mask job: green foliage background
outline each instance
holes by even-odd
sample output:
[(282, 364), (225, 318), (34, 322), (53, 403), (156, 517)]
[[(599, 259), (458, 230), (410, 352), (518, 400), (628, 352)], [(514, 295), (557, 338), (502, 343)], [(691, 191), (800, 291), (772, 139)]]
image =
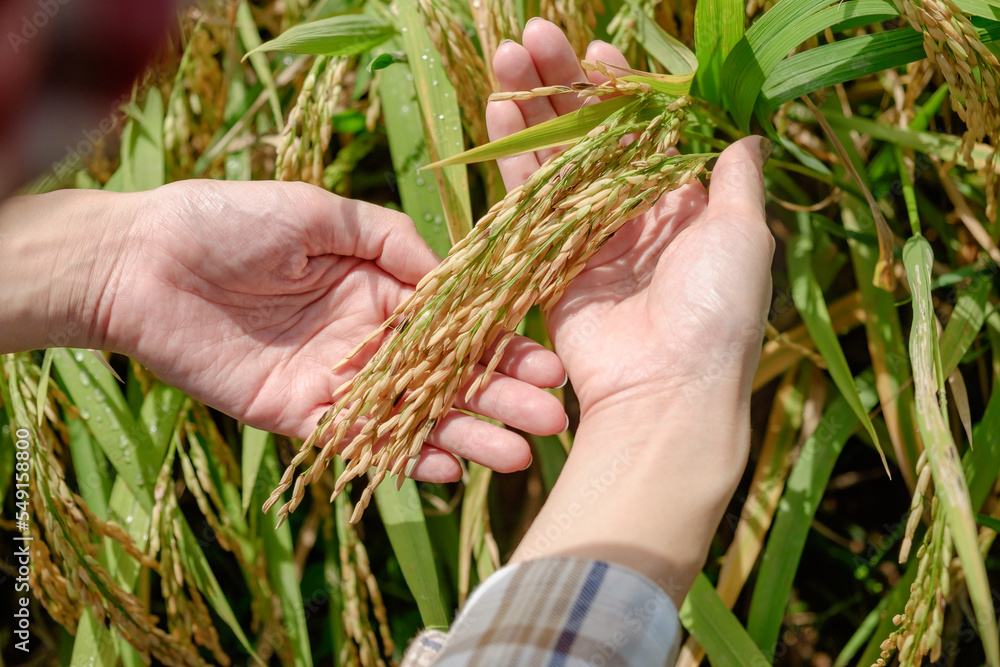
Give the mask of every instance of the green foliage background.
[[(478, 54), (536, 14), (560, 20), (577, 48), (595, 37), (616, 42), (661, 94), (692, 93), (697, 100), (681, 151), (717, 149), (751, 131), (770, 134), (776, 146), (766, 169), (771, 227), (778, 239), (771, 325), (754, 385), (754, 447), (748, 471), (681, 615), (690, 638), (680, 662), (698, 664), (703, 646), (712, 664), (872, 665), (909, 599), (909, 615), (929, 603), (947, 664), (974, 665), (999, 662), (993, 588), (1000, 446), (998, 271), (1000, 225), (986, 216), (990, 145), (963, 150), (964, 125), (948, 103), (954, 93), (925, 59), (924, 36), (900, 19), (899, 5), (879, 0), (784, 0), (770, 7), (725, 0), (528, 2), (328, 0), (247, 1), (190, 8), (179, 17), (183, 39), (136, 82), (131, 101), (112, 116), (121, 130), (102, 136), (33, 186), (36, 192), (62, 187), (145, 190), (182, 178), (297, 179), (407, 212), (433, 248), (442, 254), (502, 192), (492, 163), (418, 171), (484, 140), (476, 124), (486, 100), (469, 93), (466, 70), (448, 54), (440, 35), (465, 35)], [(138, 665), (147, 651), (157, 663), (391, 664), (421, 626), (446, 626), (470, 590), (504, 562), (549, 492), (571, 447), (572, 435), (531, 438), (535, 464), (526, 472), (502, 477), (471, 464), (461, 484), (383, 487), (359, 527), (347, 524), (349, 497), (327, 503), (331, 484), (319, 485), (283, 527), (258, 511), (298, 444), (240, 425), (166, 386), (128, 358), (56, 349), (3, 356), (0, 467), (5, 591), (11, 584), (16, 430), (31, 429), (32, 517), (41, 548), (32, 564), (34, 664)], [(598, 110), (481, 150), (480, 159), (579, 137), (602, 120)], [(993, 0), (960, 0), (952, 9), (967, 16), (988, 50), (1000, 54), (1000, 5)], [(924, 452), (936, 500), (913, 503), (914, 556), (897, 563)], [(548, 342), (537, 311), (522, 324), (525, 334)], [(0, 630), (4, 663), (19, 663), (10, 631)], [(574, 415), (572, 387), (556, 392)], [(893, 479), (881, 469), (880, 445)], [(909, 634), (927, 635), (929, 621)]]

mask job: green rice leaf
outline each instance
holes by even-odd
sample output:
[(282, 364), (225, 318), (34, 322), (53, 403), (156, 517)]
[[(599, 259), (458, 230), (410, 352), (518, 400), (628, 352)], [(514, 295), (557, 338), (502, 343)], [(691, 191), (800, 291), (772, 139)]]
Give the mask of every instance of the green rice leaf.
[(44, 355), (43, 360), (36, 398), (37, 427), (41, 428), (44, 417), (44, 407), (47, 396), (47, 391), (50, 375), (52, 360), (55, 350), (51, 348), (46, 350)]
[[(418, 171), (431, 162), (425, 137), (422, 117), (409, 63), (402, 63), (381, 71), (378, 88), (394, 172), (385, 176), (391, 180), (389, 188), (397, 188), (404, 212), (413, 220), (422, 237), (440, 257), (444, 257), (452, 245), (445, 222), (444, 203), (439, 195), (436, 179), (430, 174), (422, 174)], [(394, 38), (387, 43), (387, 48), (398, 48), (398, 39)]]
[(436, 162), (427, 167), (435, 169), (451, 165), (474, 163), (522, 153), (562, 145), (584, 136), (605, 120), (613, 113), (634, 104), (636, 113), (643, 102), (623, 96), (583, 107), (577, 111), (563, 115), (506, 137), (469, 150), (450, 158)]
[[(900, 29), (863, 35), (842, 40), (793, 55), (780, 62), (767, 77), (761, 92), (766, 109), (773, 109), (786, 102), (823, 88), (924, 59), (923, 36), (910, 28)], [(1000, 39), (1000, 24), (978, 29), (983, 42)]]
[[(817, 427), (803, 445), (798, 458), (788, 478), (761, 561), (748, 616), (747, 632), (759, 648), (765, 652), (773, 651), (777, 641), (794, 580), (813, 518), (823, 497), (834, 467), (845, 444), (861, 423), (845, 396), (836, 396), (826, 409)], [(867, 372), (856, 378), (856, 384), (863, 408), (867, 411), (873, 409), (877, 402), (872, 373)]]
[[(257, 527), (263, 539), (271, 588), (279, 599), (282, 611), (282, 624), (290, 640), (296, 666), (310, 667), (313, 663), (304, 605), (294, 557), (294, 546), (289, 522), (283, 522), (278, 526), (277, 516), (273, 513), (264, 517)], [(258, 506), (267, 499), (269, 489), (273, 488), (280, 480), (281, 472), (275, 449), (271, 446), (266, 446), (260, 464), (260, 476), (267, 482), (257, 487), (256, 492)], [(272, 444), (271, 434), (265, 434), (264, 441), (266, 445)]]
[[(266, 93), (276, 128), (281, 128), (283, 124), (283, 115), (276, 85), (267, 57), (261, 52), (262, 44), (259, 33), (247, 0), (239, 3), (236, 14), (236, 22), (239, 36), (244, 48), (248, 51), (246, 58), (250, 60), (252, 66)], [(182, 90), (180, 86), (174, 90)]]
[(713, 104), (718, 105), (722, 103), (721, 76), (722, 66), (730, 52), (744, 36), (745, 14), (744, 2), (740, 0), (703, 0), (695, 5), (694, 27), (695, 31), (695, 51), (698, 57), (698, 67), (696, 77), (700, 97)]
[(846, 128), (879, 140), (908, 147), (923, 153), (939, 157), (944, 161), (954, 161), (958, 164), (974, 170), (983, 169), (993, 153), (982, 145), (973, 150), (974, 165), (967, 165), (960, 149), (961, 143), (958, 137), (942, 134), (900, 128), (896, 126), (885, 125), (859, 116), (846, 117), (827, 106), (823, 113), (829, 124), (835, 129)]
[(446, 628), (450, 623), (450, 616), (443, 599), (433, 547), (430, 540), (416, 484), (412, 479), (406, 479), (398, 492), (392, 484), (380, 484), (374, 493), (380, 515), (407, 584), (417, 603), (424, 625), (429, 628)]
[(826, 362), (830, 376), (872, 439), (888, 472), (888, 466), (877, 435), (855, 385), (845, 356), (833, 327), (822, 290), (816, 278), (813, 266), (813, 243), (810, 236), (808, 217), (800, 226), (800, 232), (791, 239), (787, 253), (793, 300), (818, 350)]
[[(441, 63), (441, 56), (437, 53), (414, 0), (397, 0), (395, 6), (400, 24), (406, 27), (400, 37), (413, 77), (413, 82), (422, 113), (425, 139), (431, 160), (439, 160), (462, 153), (464, 146), (461, 113), (455, 91)], [(466, 236), (472, 227), (472, 213), (467, 169), (458, 165), (435, 171), (433, 175), (442, 201), (446, 224), (452, 244)]]
[(372, 16), (360, 14), (345, 14), (298, 25), (287, 30), (278, 37), (252, 49), (245, 55), (244, 59), (262, 51), (282, 51), (300, 54), (307, 54), (331, 56), (343, 56), (360, 54), (385, 42), (396, 32), (393, 27)]
[(462, 505), (459, 543), (458, 580), (459, 607), (463, 606), (472, 585), (472, 558), (476, 555), (477, 571), (482, 581), (482, 574), (490, 575), (493, 569), (484, 544), (486, 539), (485, 530), (488, 523), (488, 508), (487, 504), (489, 487), (492, 476), (492, 470), (474, 463), (469, 463), (469, 477)]
[(882, 0), (857, 0), (850, 2), (839, 2), (831, 6), (827, 0), (783, 0), (768, 11), (752, 25), (743, 38), (731, 51), (722, 68), (722, 89), (729, 109), (738, 126), (747, 131), (758, 96), (767, 78), (790, 51), (817, 33), (850, 19), (868, 17), (872, 23), (898, 14), (893, 5)]
[(272, 438), (269, 433), (244, 425), (242, 440), (242, 462), (241, 466), (242, 478), (242, 513), (244, 518), (253, 499), (254, 491), (258, 485), (258, 475), (262, 461), (267, 451), (272, 444)]
[(964, 573), (988, 664), (992, 667), (1000, 666), (1000, 645), (991, 593), (984, 562), (979, 547), (971, 496), (960, 464), (958, 452), (943, 416), (937, 397), (944, 380), (940, 375), (940, 358), (937, 348), (936, 324), (930, 290), (933, 256), (929, 242), (920, 235), (909, 238), (903, 250), (903, 259), (913, 299), (914, 320), (910, 338), (910, 354), (913, 366), (918, 422), (932, 472), (936, 497), (943, 506), (947, 523)]
[(636, 40), (646, 51), (649, 56), (658, 62), (669, 72), (676, 76), (686, 76), (689, 82), (693, 77), (699, 65), (698, 58), (679, 40), (668, 33), (642, 10), (636, 12)]
[(950, 318), (940, 338), (941, 362), (944, 375), (948, 377), (955, 371), (982, 328), (986, 318), (986, 308), (991, 289), (990, 280), (984, 276), (976, 276), (970, 281), (969, 285), (961, 290)]
[(686, 630), (697, 639), (706, 652), (711, 663), (715, 665), (770, 665), (741, 624), (720, 598), (704, 573), (699, 573), (679, 611), (680, 620)]

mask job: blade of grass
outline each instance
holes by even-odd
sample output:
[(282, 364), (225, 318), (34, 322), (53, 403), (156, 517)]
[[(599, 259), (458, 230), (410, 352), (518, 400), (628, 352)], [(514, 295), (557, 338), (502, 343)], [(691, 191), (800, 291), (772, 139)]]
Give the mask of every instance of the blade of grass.
[[(419, 104), (408, 64), (400, 63), (381, 71), (378, 88), (393, 167), (390, 186), (398, 189), (404, 212), (413, 220), (422, 237), (440, 257), (445, 256), (452, 245), (444, 221), (445, 217), (442, 199), (439, 195), (435, 179), (429, 174), (422, 174), (418, 171), (430, 163)], [(387, 48), (394, 49), (401, 48), (395, 38), (387, 43)]]
[(54, 350), (50, 348), (46, 350), (43, 359), (36, 400), (37, 427), (40, 429), (44, 418), (44, 407), (47, 397), (47, 391), (50, 375), (52, 361)]
[(374, 496), (389, 539), (408, 586), (415, 599), (425, 626), (429, 628), (446, 628), (449, 624), (448, 606), (443, 598), (434, 552), (428, 533), (416, 484), (412, 479), (406, 479), (398, 492), (392, 485), (383, 484), (376, 488)]
[(638, 113), (642, 102), (622, 96), (591, 105), (585, 106), (580, 109), (518, 132), (503, 138), (429, 165), (429, 169), (479, 162), (565, 144), (584, 136), (604, 121), (613, 113), (630, 105), (635, 105), (634, 113)]
[[(800, 324), (787, 331), (781, 333), (781, 339), (767, 341), (764, 346), (752, 386), (754, 392), (771, 382), (815, 347), (805, 324)], [(850, 331), (865, 320), (866, 314), (861, 305), (861, 296), (859, 292), (853, 292), (829, 304), (829, 312), (833, 328), (839, 336)]]
[(899, 14), (891, 3), (880, 0), (859, 0), (852, 2), (840, 2), (832, 6), (825, 0), (784, 0), (768, 11), (749, 28), (744, 36), (731, 51), (722, 68), (722, 87), (727, 106), (738, 126), (745, 131), (749, 131), (750, 120), (760, 92), (767, 78), (788, 53), (812, 36), (848, 19), (868, 17), (872, 23)]
[[(461, 153), (465, 148), (458, 100), (451, 82), (441, 66), (440, 56), (435, 49), (414, 0), (398, 0), (394, 5), (401, 25), (405, 26), (400, 38), (411, 69), (424, 123), (424, 135), (431, 160), (438, 161)], [(467, 168), (457, 165), (435, 170), (434, 174), (443, 205), (445, 221), (452, 244), (462, 238), (471, 230), (472, 217)]]
[(959, 288), (957, 300), (939, 342), (941, 353), (942, 370), (946, 376), (951, 376), (969, 349), (985, 323), (988, 299), (991, 292), (991, 286), (989, 278), (985, 276), (977, 276), (972, 278), (966, 286)]
[(695, 52), (698, 57), (698, 67), (696, 77), (699, 96), (712, 104), (720, 105), (722, 101), (721, 78), (722, 66), (730, 52), (744, 36), (745, 14), (745, 6), (741, 0), (703, 0), (695, 5), (694, 27), (695, 31)]
[[(901, 326), (893, 295), (874, 286), (875, 276), (878, 269), (878, 254), (872, 246), (859, 242), (856, 237), (848, 236), (848, 246), (857, 285), (862, 296), (863, 306), (868, 316), (865, 322), (866, 336), (880, 402), (896, 458), (908, 487), (912, 490), (915, 483), (913, 468), (922, 449), (917, 434), (915, 408), (910, 369)], [(871, 232), (873, 221), (868, 210), (856, 197), (848, 196), (841, 201), (841, 219), (845, 230), (856, 233)], [(868, 187), (864, 166), (848, 133), (842, 129), (837, 132), (839, 140), (859, 179), (864, 179), (864, 187)]]
[(145, 104), (141, 110), (133, 104), (126, 105), (130, 118), (123, 131), (121, 152), (122, 192), (134, 192), (151, 190), (165, 184), (165, 162), (163, 140), (163, 125), (164, 109), (162, 97), (158, 89), (154, 87), (148, 91)]
[(925, 154), (938, 156), (944, 161), (953, 161), (962, 166), (974, 170), (984, 168), (991, 155), (991, 149), (981, 144), (973, 149), (973, 165), (966, 164), (960, 148), (960, 141), (958, 137), (942, 134), (905, 129), (890, 125), (886, 125), (858, 116), (846, 117), (827, 106), (824, 110), (824, 116), (830, 125), (836, 129), (843, 128), (856, 131), (860, 134), (879, 140), (908, 147)]
[(684, 77), (689, 88), (699, 64), (699, 59), (682, 42), (667, 32), (654, 20), (640, 9), (635, 12), (636, 20), (636, 40), (645, 50), (647, 54), (675, 76)]
[[(768, 76), (762, 87), (761, 95), (766, 109), (773, 109), (786, 102), (828, 86), (853, 80), (888, 69), (899, 67), (926, 58), (922, 34), (907, 28), (852, 37), (790, 56), (778, 64)], [(1000, 39), (1000, 22), (977, 27), (980, 40), (986, 44), (991, 44)]]
[[(826, 409), (815, 431), (806, 441), (788, 478), (761, 561), (748, 615), (747, 632), (764, 652), (772, 651), (777, 642), (782, 622), (808, 534), (836, 462), (847, 441), (860, 424), (856, 412), (842, 394), (835, 398)], [(877, 403), (873, 374), (869, 371), (858, 376), (855, 381), (863, 408), (870, 411)]]
[(236, 14), (236, 23), (240, 40), (251, 64), (266, 94), (276, 128), (282, 128), (284, 124), (280, 101), (271, 68), (266, 56), (262, 52), (262, 42), (247, 0), (239, 3)]
[[(777, 507), (793, 457), (792, 451), (798, 440), (797, 435), (802, 426), (805, 400), (813, 376), (807, 364), (801, 364), (786, 373), (775, 395), (758, 460), (733, 538), (722, 563), (716, 586), (719, 597), (728, 608), (733, 608), (757, 560)], [(705, 651), (690, 637), (683, 647), (684, 660), (677, 667), (697, 667), (702, 661)]]
[(242, 461), (241, 465), (242, 479), (242, 513), (245, 518), (254, 495), (254, 491), (258, 486), (258, 478), (261, 468), (261, 463), (265, 456), (268, 449), (273, 446), (271, 435), (266, 432), (244, 425), (242, 439)]
[(737, 619), (721, 600), (704, 573), (699, 573), (679, 611), (680, 620), (685, 629), (704, 647), (711, 663), (717, 665), (763, 665), (770, 664), (754, 643)]
[(888, 474), (888, 464), (879, 444), (878, 437), (858, 394), (845, 356), (833, 327), (822, 291), (816, 279), (813, 267), (813, 247), (811, 227), (808, 214), (797, 214), (799, 221), (799, 232), (793, 236), (788, 246), (788, 262), (793, 300), (820, 353), (826, 362), (830, 376), (873, 440)]
[[(463, 607), (472, 585), (471, 568), (474, 555), (483, 555), (484, 543), (487, 538), (485, 532), (488, 521), (488, 509), (487, 505), (489, 486), (492, 476), (492, 470), (470, 462), (469, 467), (469, 481), (466, 485), (465, 494), (463, 499), (460, 529), (458, 597), (458, 607)], [(487, 556), (487, 568), (476, 568), (480, 576), (484, 573), (491, 573)], [(477, 563), (483, 558), (477, 558)]]
[[(148, 513), (153, 507), (153, 490), (162, 455), (153, 445), (149, 429), (142, 424), (156, 425), (156, 431), (172, 432), (178, 414), (170, 407), (183, 404), (184, 395), (160, 382), (144, 403), (141, 422), (134, 420), (110, 373), (91, 356), (79, 350), (58, 349), (53, 362), (65, 389), (74, 404), (81, 407), (81, 417), (134, 496), (138, 507)], [(242, 629), (186, 520), (181, 520), (181, 564), (193, 577), (199, 589), (206, 597), (216, 612), (230, 628), (247, 652), (252, 655), (252, 649)]]
[[(313, 663), (304, 605), (295, 563), (291, 528), (288, 522), (282, 522), (282, 526), (277, 526), (277, 520), (273, 514), (265, 516), (258, 526), (264, 545), (268, 575), (272, 589), (279, 600), (282, 611), (282, 625), (289, 637), (295, 664), (310, 667)], [(265, 434), (264, 442), (265, 446), (259, 470), (262, 484), (255, 488), (257, 506), (263, 505), (271, 488), (279, 482), (281, 473), (271, 434)]]
[(993, 604), (985, 567), (979, 549), (972, 502), (959, 460), (958, 453), (941, 411), (937, 396), (944, 379), (939, 374), (941, 370), (933, 308), (929, 286), (932, 273), (933, 253), (929, 243), (921, 236), (914, 236), (904, 245), (903, 258), (913, 298), (914, 320), (910, 338), (910, 354), (913, 367), (917, 406), (917, 417), (932, 470), (936, 497), (942, 503), (955, 548), (962, 565), (988, 663), (992, 667), (1000, 666), (1000, 647)]
[(346, 14), (301, 24), (290, 28), (279, 36), (252, 49), (244, 56), (244, 60), (257, 53), (268, 51), (283, 51), (293, 53), (332, 56), (343, 56), (360, 54), (385, 42), (397, 32), (393, 27), (373, 16), (361, 14)]

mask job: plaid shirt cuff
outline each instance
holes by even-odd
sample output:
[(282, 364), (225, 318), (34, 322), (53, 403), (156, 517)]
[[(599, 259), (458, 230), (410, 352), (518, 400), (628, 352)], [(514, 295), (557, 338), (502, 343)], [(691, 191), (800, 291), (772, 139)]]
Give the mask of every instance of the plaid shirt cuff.
[(624, 667), (673, 664), (677, 653), (680, 633), (677, 612), (670, 598), (656, 584), (632, 570), (605, 562), (579, 558), (552, 557), (529, 561), (502, 568), (476, 589), (447, 635), (439, 631), (425, 631), (410, 644), (401, 667), (496, 665), (545, 665), (550, 667), (601, 666), (614, 665)]

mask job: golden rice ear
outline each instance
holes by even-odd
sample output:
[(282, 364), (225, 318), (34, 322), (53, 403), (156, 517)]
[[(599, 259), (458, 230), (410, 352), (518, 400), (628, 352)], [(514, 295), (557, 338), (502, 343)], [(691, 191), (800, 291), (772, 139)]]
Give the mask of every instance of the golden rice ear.
[[(894, 0), (895, 5), (911, 27), (924, 35), (924, 47), (928, 60), (941, 72), (953, 93), (950, 97), (952, 107), (966, 125), (966, 130), (962, 136), (962, 148), (965, 164), (974, 165), (972, 150), (987, 137), (995, 148), (1000, 146), (1000, 59), (984, 45), (970, 19), (959, 7), (949, 0)], [(996, 221), (997, 201), (1000, 191), (1000, 180), (996, 176), (1000, 159), (995, 150), (991, 159), (987, 160), (983, 170), (986, 178), (987, 216), (991, 221)]]
[[(380, 331), (397, 322), (376, 353), (354, 378), (338, 389), (336, 400), (307, 443), (324, 446), (312, 467), (295, 479), (292, 497), (280, 510), (281, 517), (294, 510), (303, 497), (306, 486), (314, 481), (341, 447), (346, 469), (336, 483), (333, 498), (343, 491), (348, 481), (377, 466), (351, 519), (359, 519), (375, 488), (389, 474), (397, 475), (397, 486), (414, 471), (422, 445), (454, 405), (464, 387), (466, 402), (490, 381), (520, 320), (534, 304), (552, 305), (606, 239), (627, 220), (648, 209), (662, 194), (694, 179), (714, 154), (668, 157), (662, 153), (676, 141), (684, 116), (685, 99), (678, 102), (657, 97), (647, 100), (662, 103), (659, 114), (652, 121), (640, 119), (634, 105), (622, 109), (577, 144), (547, 161), (528, 181), (491, 210), (397, 309)], [(270, 508), (292, 482), (293, 470), (309, 453), (302, 448), (266, 505)], [(496, 349), (483, 374), (473, 381), (477, 366), (494, 343)], [(623, 146), (622, 137), (638, 133), (639, 140)], [(345, 441), (352, 427), (356, 435)]]

